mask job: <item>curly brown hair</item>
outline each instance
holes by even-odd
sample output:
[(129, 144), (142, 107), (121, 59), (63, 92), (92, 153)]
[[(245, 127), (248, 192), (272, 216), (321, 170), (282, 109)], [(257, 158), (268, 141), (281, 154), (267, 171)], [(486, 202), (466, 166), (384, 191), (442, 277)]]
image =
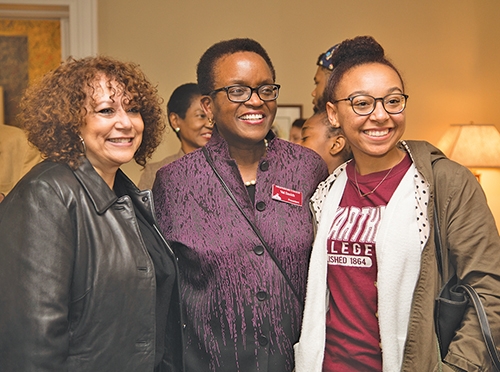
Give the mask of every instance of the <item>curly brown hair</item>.
[(141, 145), (134, 155), (135, 161), (140, 165), (144, 166), (162, 140), (162, 136), (166, 126), (166, 119), (162, 107), (163, 100), (158, 94), (157, 87), (151, 84), (137, 64), (129, 62), (123, 62), (107, 57), (100, 56), (78, 59), (69, 58), (57, 68), (47, 74), (37, 83), (27, 89), (21, 101), (19, 119), (27, 133), (29, 141), (37, 147), (45, 158), (54, 161), (68, 163), (73, 169), (78, 166), (85, 151), (80, 140), (80, 128), (84, 125), (87, 112), (86, 103), (95, 104), (93, 94), (100, 78), (104, 75), (108, 80), (108, 87), (114, 80), (130, 99), (130, 103), (137, 105), (144, 123), (144, 131)]

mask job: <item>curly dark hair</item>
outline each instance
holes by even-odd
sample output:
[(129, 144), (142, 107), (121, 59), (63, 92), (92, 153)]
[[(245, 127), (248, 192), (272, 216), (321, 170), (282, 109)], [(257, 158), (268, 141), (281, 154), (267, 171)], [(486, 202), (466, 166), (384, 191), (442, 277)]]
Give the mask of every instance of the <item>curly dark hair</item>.
[(69, 58), (57, 68), (47, 74), (38, 82), (27, 89), (21, 101), (19, 119), (28, 136), (28, 140), (39, 149), (43, 157), (54, 161), (66, 163), (73, 168), (77, 168), (84, 153), (79, 136), (81, 127), (85, 125), (85, 118), (87, 114), (86, 104), (90, 101), (91, 106), (95, 104), (93, 96), (94, 90), (100, 78), (104, 75), (108, 80), (108, 86), (112, 89), (111, 82), (115, 81), (122, 88), (131, 102), (137, 105), (144, 123), (144, 131), (141, 145), (134, 155), (135, 162), (144, 167), (147, 158), (150, 158), (157, 146), (161, 143), (163, 132), (166, 127), (165, 115), (161, 108), (163, 101), (159, 95), (156, 87), (151, 84), (137, 64), (129, 62), (123, 62), (107, 57), (99, 56), (79, 59)]
[(247, 38), (237, 38), (234, 39), (218, 42), (205, 51), (200, 60), (197, 66), (197, 81), (202, 95), (208, 95), (211, 91), (215, 89), (214, 82), (214, 69), (215, 65), (220, 58), (239, 52), (252, 52), (261, 56), (265, 61), (271, 70), (273, 81), (275, 81), (276, 77), (275, 70), (269, 56), (264, 48), (255, 40)]
[(329, 78), (324, 94), (323, 99), (332, 102), (337, 98), (335, 95), (338, 84), (346, 73), (353, 68), (362, 65), (372, 63), (377, 63), (385, 65), (393, 69), (398, 75), (401, 81), (404, 91), (404, 82), (399, 71), (385, 55), (383, 47), (371, 36), (359, 36), (352, 39), (345, 40), (337, 47), (332, 56), (332, 63), (335, 66)]

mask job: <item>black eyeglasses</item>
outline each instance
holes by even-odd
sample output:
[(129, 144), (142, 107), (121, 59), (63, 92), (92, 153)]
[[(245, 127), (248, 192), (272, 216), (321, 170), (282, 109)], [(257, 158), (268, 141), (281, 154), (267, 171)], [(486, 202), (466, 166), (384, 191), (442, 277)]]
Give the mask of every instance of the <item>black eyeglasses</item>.
[(394, 94), (389, 94), (384, 97), (376, 98), (372, 96), (368, 95), (358, 95), (334, 101), (333, 103), (337, 103), (343, 101), (350, 101), (353, 111), (357, 114), (361, 116), (366, 116), (371, 114), (375, 109), (377, 101), (381, 101), (383, 107), (388, 114), (396, 114), (400, 113), (405, 109), (407, 100), (409, 96), (405, 94), (396, 93)]
[(251, 97), (254, 91), (258, 96), (261, 100), (266, 102), (276, 100), (279, 94), (280, 85), (276, 84), (264, 84), (254, 88), (243, 85), (235, 85), (227, 86), (211, 91), (208, 95), (212, 95), (222, 91), (225, 91), (229, 100), (235, 103), (242, 103), (248, 101)]

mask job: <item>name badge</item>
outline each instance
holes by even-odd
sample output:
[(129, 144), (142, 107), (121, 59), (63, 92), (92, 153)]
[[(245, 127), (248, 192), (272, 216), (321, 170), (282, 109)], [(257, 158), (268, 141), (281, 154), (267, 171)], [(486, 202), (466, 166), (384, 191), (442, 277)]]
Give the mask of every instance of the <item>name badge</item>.
[(303, 203), (302, 192), (297, 191), (289, 189), (273, 184), (272, 189), (272, 199), (284, 202), (295, 205), (302, 206)]

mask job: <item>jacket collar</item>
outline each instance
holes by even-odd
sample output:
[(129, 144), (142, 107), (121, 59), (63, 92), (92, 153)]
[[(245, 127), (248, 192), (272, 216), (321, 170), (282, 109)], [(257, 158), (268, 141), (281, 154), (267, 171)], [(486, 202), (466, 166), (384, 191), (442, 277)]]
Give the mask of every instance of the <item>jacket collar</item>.
[[(117, 195), (108, 186), (94, 168), (87, 158), (82, 158), (81, 164), (79, 166), (74, 172), (75, 176), (78, 180), (88, 195), (94, 206), (98, 214), (104, 214), (118, 199)], [(130, 196), (139, 192), (137, 188), (129, 178), (119, 169), (118, 169), (115, 180), (116, 184), (118, 182), (124, 185)]]
[(408, 152), (413, 162), (418, 170), (422, 175), (424, 179), (432, 185), (434, 181), (432, 166), (435, 161), (446, 158), (442, 151), (426, 141), (422, 141), (406, 140), (399, 143), (400, 147)]

